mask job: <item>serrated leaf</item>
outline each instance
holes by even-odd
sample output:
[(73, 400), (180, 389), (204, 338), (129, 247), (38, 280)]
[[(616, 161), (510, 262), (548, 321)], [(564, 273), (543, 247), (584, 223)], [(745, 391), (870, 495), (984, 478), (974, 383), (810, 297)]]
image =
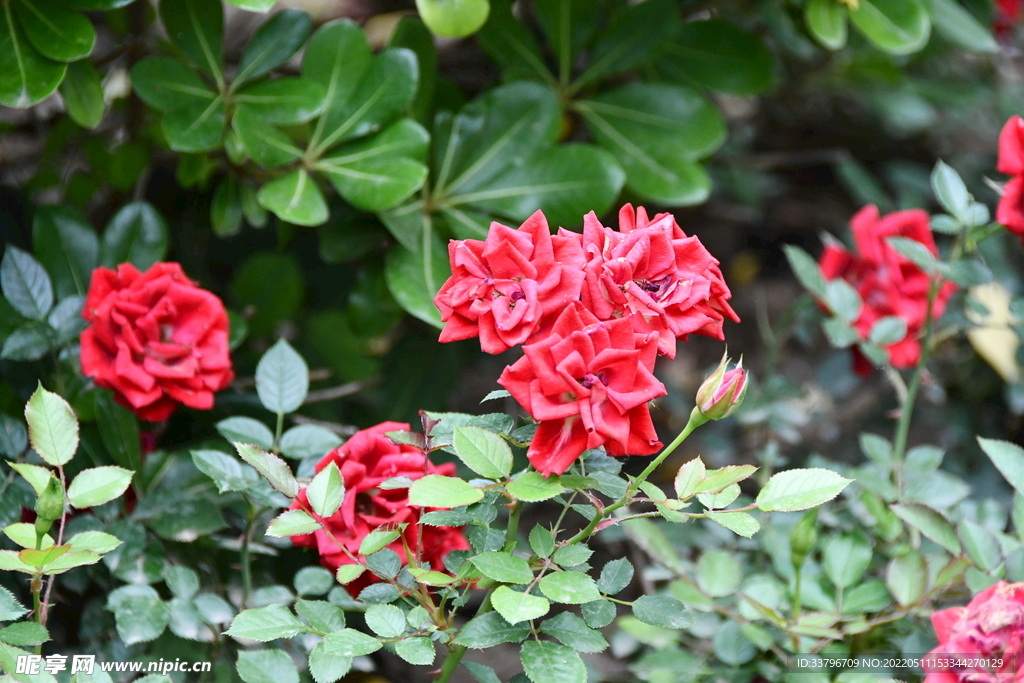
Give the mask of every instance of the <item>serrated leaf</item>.
[(6, 299), (17, 312), (30, 319), (43, 320), (54, 304), (54, 294), (50, 278), (41, 264), (30, 254), (8, 243), (3, 258), (0, 262), (0, 286)]
[(67, 497), (72, 506), (78, 509), (93, 507), (108, 502), (121, 495), (131, 483), (134, 473), (129, 470), (115, 466), (103, 466), (84, 470), (77, 475), (71, 483), (67, 491)]
[(327, 635), (324, 640), (327, 651), (333, 654), (350, 657), (368, 655), (380, 649), (382, 645), (379, 640), (353, 629), (347, 628)]
[(803, 510), (820, 505), (836, 497), (851, 481), (830, 470), (818, 468), (796, 469), (775, 474), (760, 492), (756, 500), (757, 506), (764, 511), (794, 511)]
[(345, 494), (345, 490), (340, 471), (335, 463), (331, 462), (314, 477), (307, 489), (307, 498), (315, 513), (321, 517), (329, 517), (335, 513), (341, 505)]
[(261, 608), (244, 610), (235, 617), (226, 633), (233, 637), (266, 642), (282, 638), (291, 638), (306, 631), (305, 627), (291, 612), (287, 607), (279, 604), (271, 604)]
[(454, 640), (454, 644), (477, 649), (483, 649), (490, 648), (502, 643), (511, 642), (515, 643), (524, 641), (530, 632), (529, 626), (523, 622), (517, 625), (511, 625), (497, 612), (489, 612), (472, 619), (463, 626)]
[(482, 499), (484, 495), (483, 491), (458, 478), (433, 474), (415, 480), (409, 491), (409, 504), (415, 506), (449, 508), (472, 504)]
[(261, 358), (257, 366), (255, 377), (257, 390), (261, 403), (272, 413), (285, 414), (293, 412), (301, 406), (308, 393), (309, 375), (308, 366), (299, 354), (283, 339), (279, 339)]
[(272, 521), (267, 530), (266, 534), (270, 536), (281, 537), (313, 533), (321, 528), (319, 523), (303, 510), (291, 510), (281, 514)]
[(40, 383), (26, 405), (25, 414), (31, 446), (45, 462), (55, 467), (62, 466), (71, 460), (77, 450), (79, 438), (78, 431), (78, 422), (69, 404), (60, 396), (44, 389)]
[(504, 583), (519, 584), (529, 583), (533, 578), (533, 573), (526, 561), (509, 553), (497, 552), (486, 552), (477, 555), (470, 559), (473, 564), (483, 575), (496, 581)]
[(491, 479), (500, 479), (508, 476), (511, 471), (513, 463), (513, 455), (507, 443), (498, 435), (478, 427), (462, 426), (454, 429), (453, 445), (458, 456), (471, 470), (484, 477)]
[(501, 586), (492, 593), (492, 603), (495, 609), (511, 626), (520, 622), (535, 619), (545, 615), (550, 610), (550, 604), (548, 600), (542, 597), (516, 591), (506, 586)]
[(528, 472), (513, 480), (506, 486), (506, 490), (516, 499), (527, 502), (537, 502), (549, 499), (562, 493), (566, 490), (560, 484), (555, 476), (545, 478), (540, 472)]
[(257, 470), (271, 485), (275, 489), (289, 498), (294, 498), (298, 492), (298, 484), (289, 466), (281, 458), (254, 445), (235, 441), (234, 446), (240, 457)]
[(587, 673), (585, 665), (579, 655), (574, 649), (548, 641), (530, 640), (523, 645), (520, 655), (524, 669), (531, 681), (535, 683), (548, 683), (552, 681), (558, 681), (564, 683), (587, 683)]
[(644, 595), (633, 602), (633, 612), (636, 617), (645, 623), (663, 628), (676, 629), (689, 628), (693, 623), (693, 618), (684, 604), (675, 598), (662, 595)]
[(537, 583), (542, 593), (554, 602), (569, 604), (581, 604), (602, 598), (594, 580), (585, 574), (573, 571), (561, 571), (547, 574)]
[(723, 511), (719, 512), (709, 511), (705, 513), (707, 518), (737, 534), (746, 538), (750, 538), (760, 530), (761, 526), (757, 519), (748, 513), (740, 511), (734, 512)]

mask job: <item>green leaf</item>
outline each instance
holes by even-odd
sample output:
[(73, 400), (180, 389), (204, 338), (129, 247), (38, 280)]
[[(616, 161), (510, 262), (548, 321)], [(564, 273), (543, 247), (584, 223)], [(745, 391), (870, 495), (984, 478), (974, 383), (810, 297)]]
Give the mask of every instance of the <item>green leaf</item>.
[(222, 420), (216, 424), (216, 429), (224, 438), (230, 442), (240, 441), (254, 444), (266, 450), (272, 449), (274, 436), (270, 429), (263, 423), (252, 418), (240, 416), (236, 416)]
[(500, 479), (508, 476), (511, 471), (513, 463), (513, 455), (509, 446), (499, 435), (475, 426), (455, 427), (453, 441), (456, 453), (466, 466), (481, 476), (491, 479)]
[(560, 484), (557, 477), (546, 477), (538, 472), (530, 471), (516, 478), (506, 486), (506, 490), (516, 499), (527, 502), (538, 502), (549, 499), (566, 491)]
[(88, 56), (92, 50), (96, 37), (96, 33), (89, 19), (80, 13), (67, 9), (66, 5), (52, 0), (17, 0), (14, 4), (16, 16), (29, 41), (43, 56), (56, 61), (71, 62)]
[(461, 38), (469, 36), (476, 32), (486, 21), (489, 11), (489, 0), (416, 0), (416, 6), (419, 14), (431, 31), (438, 36), (450, 38)]
[[(575, 567), (583, 564), (589, 560), (594, 551), (582, 544), (575, 544), (561, 547), (555, 552), (553, 558), (555, 563), (563, 567)], [(565, 482), (565, 476), (561, 479)]]
[(63, 63), (50, 60), (44, 57), (29, 44), (15, 23), (12, 11), (13, 3), (7, 2), (0, 10), (0, 75), (0, 105), (18, 108), (26, 108), (39, 103), (55, 91), (65, 76), (67, 66)]
[(281, 437), (281, 451), (286, 457), (300, 459), (315, 457), (321, 457), (342, 444), (342, 439), (336, 434), (324, 428), (313, 425), (300, 425), (287, 430)]
[(165, 567), (163, 572), (163, 576), (174, 597), (183, 600), (191, 601), (193, 597), (197, 594), (200, 585), (197, 573), (193, 570), (184, 566), (172, 566)]
[(705, 478), (697, 485), (696, 492), (701, 493), (719, 493), (736, 483), (749, 477), (758, 469), (754, 466), (746, 465), (728, 466), (715, 470), (706, 471)]
[(100, 435), (104, 446), (117, 464), (127, 469), (138, 470), (141, 464), (141, 445), (138, 421), (133, 413), (116, 402), (108, 392), (96, 392), (93, 403)]
[(314, 566), (308, 566), (301, 569), (296, 573), (293, 581), (296, 591), (300, 595), (323, 595), (328, 593), (334, 585), (334, 577), (331, 572), (322, 567)]
[(397, 638), (405, 635), (407, 628), (405, 613), (395, 605), (373, 605), (367, 608), (364, 616), (366, 624), (372, 631), (382, 638)]
[(988, 529), (970, 520), (965, 520), (959, 524), (958, 535), (963, 548), (967, 555), (979, 569), (985, 572), (989, 572), (995, 569), (1003, 559), (998, 540)]
[(76, 211), (70, 208), (54, 206), (42, 206), (37, 210), (33, 220), (32, 234), (39, 260), (52, 277), (57, 299), (62, 299), (74, 295), (84, 295), (88, 291), (91, 274), (98, 264), (99, 240), (91, 225)]
[(30, 254), (8, 243), (0, 267), (0, 286), (6, 299), (17, 312), (30, 319), (40, 320), (46, 317), (54, 302), (54, 295), (50, 279), (42, 265)]
[(308, 393), (309, 375), (308, 367), (302, 357), (283, 339), (279, 339), (261, 358), (256, 369), (255, 378), (258, 395), (263, 406), (272, 413), (287, 414), (295, 411), (302, 405)]
[(600, 652), (608, 648), (608, 643), (600, 632), (589, 627), (581, 618), (570, 612), (563, 612), (553, 617), (545, 620), (541, 625), (541, 632), (555, 637), (565, 645), (572, 648), (578, 652), (589, 653)]
[(429, 665), (433, 663), (436, 656), (436, 651), (431, 639), (427, 637), (411, 637), (395, 643), (395, 651), (397, 655), (407, 662), (414, 665)]
[[(325, 633), (339, 630), (345, 627), (345, 615), (341, 609), (325, 601), (314, 601), (298, 599), (295, 603), (295, 609), (297, 614), (307, 619), (313, 628)], [(316, 567), (328, 574), (328, 583), (333, 584), (334, 578), (322, 568)]]
[(486, 186), (452, 195), (448, 201), (449, 206), (469, 204), (485, 211), (505, 215), (522, 222), (538, 209), (543, 210), (550, 225), (575, 225), (581, 222), (580, 216), (590, 209), (602, 214), (609, 209), (623, 186), (626, 176), (613, 156), (601, 148), (584, 144), (566, 144), (539, 152), (519, 165), (513, 166), (499, 176), (489, 180)]
[[(24, 451), (28, 444), (27, 430), (25, 424), (20, 420), (0, 412), (0, 454), (14, 458), (18, 458)], [(28, 464), (23, 467), (36, 467)], [(15, 463), (8, 463), (13, 467)]]
[(291, 510), (281, 514), (271, 522), (266, 533), (269, 536), (280, 537), (309, 534), (322, 528), (319, 523), (303, 510)]
[(572, 90), (576, 91), (596, 80), (612, 74), (624, 72), (650, 62), (663, 52), (669, 41), (679, 32), (680, 26), (677, 3), (667, 0), (647, 0), (634, 5), (619, 5), (620, 11), (613, 16), (609, 27), (598, 36), (591, 55), (590, 63), (586, 69), (572, 85)]
[(296, 666), (288, 653), (282, 650), (274, 649), (265, 649), (249, 651), (239, 651), (236, 669), (239, 676), (245, 683), (299, 683), (299, 676)]
[(813, 37), (823, 46), (834, 51), (842, 49), (847, 43), (848, 33), (846, 8), (840, 3), (835, 0), (809, 0), (804, 7), (804, 17), (806, 26)]
[(89, 60), (81, 60), (69, 64), (65, 78), (60, 87), (60, 93), (70, 118), (76, 123), (85, 128), (94, 129), (101, 123), (105, 110), (105, 104), (101, 78)]
[(890, 507), (893, 513), (902, 520), (919, 531), (926, 537), (947, 550), (954, 555), (960, 555), (961, 551), (960, 543), (953, 528), (943, 516), (931, 509), (922, 505), (912, 504), (897, 504)]
[(548, 641), (531, 640), (524, 643), (520, 655), (525, 672), (533, 683), (548, 683), (552, 681), (563, 683), (586, 683), (587, 679), (586, 667), (579, 655), (574, 649)]
[(391, 249), (386, 256), (385, 276), (388, 288), (394, 298), (404, 309), (415, 317), (438, 328), (442, 327), (440, 313), (433, 302), (433, 298), (451, 273), (446, 250), (438, 236), (431, 236), (429, 243), (429, 252), (416, 253), (400, 245)]
[(904, 555), (893, 558), (887, 567), (885, 581), (887, 587), (899, 605), (905, 607), (913, 604), (923, 595), (927, 585), (927, 568), (923, 556), (913, 551)]
[(617, 594), (626, 588), (632, 581), (634, 574), (634, 568), (628, 559), (624, 558), (621, 558), (607, 562), (604, 566), (597, 582), (597, 586), (600, 592), (607, 595), (613, 595)]
[(945, 210), (962, 222), (967, 223), (969, 218), (968, 214), (971, 201), (971, 196), (964, 183), (957, 172), (943, 161), (939, 160), (936, 164), (931, 175), (931, 186), (936, 198)]
[(272, 168), (288, 164), (301, 156), (302, 152), (297, 145), (281, 131), (269, 125), (247, 107), (241, 107), (236, 112), (232, 120), (232, 127), (250, 157), (263, 168)]
[(127, 489), (130, 484), (134, 473), (129, 470), (115, 466), (102, 466), (84, 470), (77, 475), (71, 483), (67, 490), (67, 497), (72, 506), (78, 509), (93, 507), (110, 501), (119, 496)]
[(773, 476), (757, 496), (756, 503), (762, 511), (794, 511), (803, 510), (820, 505), (836, 497), (851, 481), (830, 470), (818, 468), (796, 469), (778, 473)]
[(18, 328), (7, 337), (0, 352), (0, 358), (21, 361), (36, 361), (46, 354), (52, 344), (49, 328), (42, 323), (31, 321)]
[(377, 639), (353, 629), (346, 628), (326, 635), (324, 642), (327, 651), (333, 654), (352, 657), (370, 654), (380, 649), (382, 645)]
[[(244, 491), (254, 482), (252, 478), (246, 476), (246, 467), (235, 458), (220, 451), (203, 449), (190, 451), (193, 462), (198, 469), (212, 479), (216, 484), (220, 493), (231, 491)], [(256, 473), (249, 472), (254, 477)]]
[(643, 622), (652, 625), (670, 629), (681, 629), (690, 627), (693, 623), (693, 618), (684, 604), (675, 598), (662, 595), (643, 595), (633, 603), (633, 612), (636, 617)]
[(344, 564), (339, 566), (336, 572), (336, 580), (343, 585), (350, 583), (360, 576), (367, 569), (361, 565), (351, 564)]
[[(545, 80), (553, 80), (536, 41), (531, 31), (513, 15), (511, 2), (507, 0), (490, 0), (491, 10), (487, 21), (478, 33), (476, 37), (483, 49), (502, 69), (506, 80), (511, 81), (527, 78)], [(534, 7), (539, 12), (541, 8)]]
[(904, 339), (907, 334), (907, 324), (905, 319), (897, 316), (887, 316), (878, 319), (872, 327), (869, 336), (868, 341), (874, 344), (884, 346), (896, 343)]
[(757, 649), (743, 634), (738, 623), (733, 621), (727, 621), (716, 633), (712, 643), (715, 656), (724, 663), (732, 667), (738, 667), (752, 660), (757, 655)]
[(511, 626), (523, 621), (528, 621), (546, 615), (550, 608), (550, 604), (548, 600), (542, 597), (516, 591), (506, 586), (501, 586), (492, 593), (492, 603), (495, 609)]
[(23, 647), (34, 647), (50, 640), (49, 633), (45, 627), (35, 622), (22, 622), (9, 625), (5, 628), (0, 629), (0, 641), (11, 645)]
[(117, 212), (106, 226), (102, 236), (101, 261), (103, 265), (113, 268), (122, 263), (129, 262), (143, 272), (155, 263), (164, 260), (168, 246), (168, 231), (166, 223), (161, 214), (151, 205), (145, 202), (134, 202), (126, 205)]
[(212, 150), (221, 146), (226, 120), (226, 110), (223, 99), (219, 97), (209, 102), (192, 103), (168, 112), (163, 118), (162, 130), (171, 149), (178, 152), (200, 152)]
[(706, 594), (712, 597), (722, 597), (733, 594), (738, 588), (742, 579), (742, 570), (736, 558), (730, 553), (723, 551), (711, 551), (703, 554), (698, 562), (697, 573), (698, 581)]
[(995, 53), (998, 49), (998, 45), (991, 31), (980, 23), (973, 14), (960, 5), (956, 0), (932, 0), (931, 7), (931, 20), (937, 32), (950, 42), (971, 51), (983, 53)]
[(166, 605), (162, 602), (153, 590), (148, 590), (152, 593), (129, 595), (118, 601), (114, 609), (117, 632), (123, 642), (127, 645), (153, 641), (161, 635), (170, 621), (170, 614)]
[(483, 491), (458, 478), (432, 474), (416, 480), (409, 490), (409, 505), (427, 507), (452, 508), (475, 503), (483, 498)]
[(742, 95), (756, 94), (768, 90), (772, 85), (774, 78), (774, 62), (772, 54), (759, 38), (730, 23), (717, 19), (687, 22), (666, 51), (666, 56), (659, 64), (660, 72), (673, 79), (685, 83), (693, 82), (713, 90)]
[(170, 41), (176, 47), (191, 61), (205, 71), (213, 75), (218, 84), (223, 83), (222, 60), (222, 36), (224, 28), (223, 8), (218, 0), (160, 0), (159, 14)]
[(394, 207), (406, 199), (422, 186), (427, 174), (426, 166), (421, 161), (425, 156), (429, 140), (426, 130), (409, 119), (401, 119), (376, 135), (348, 143), (334, 149), (331, 155), (320, 160), (315, 167), (325, 174), (338, 192), (353, 205), (366, 210), (379, 211)]
[(326, 23), (314, 33), (307, 46), (302, 65), (302, 75), (319, 83), (327, 94), (327, 103), (324, 117), (340, 118), (340, 110), (346, 106), (373, 59), (371, 51), (361, 28), (349, 20), (343, 19)]
[(537, 583), (542, 593), (555, 602), (569, 604), (581, 604), (602, 598), (595, 582), (588, 576), (580, 572), (570, 571), (561, 571), (547, 574)]
[(20, 604), (6, 588), (0, 586), (0, 621), (15, 621), (29, 611)]
[(326, 202), (320, 190), (304, 169), (299, 169), (277, 178), (264, 185), (256, 195), (260, 205), (284, 220), (297, 225), (310, 226), (320, 225), (326, 221), (329, 214)]
[(178, 60), (161, 56), (148, 56), (136, 63), (130, 71), (132, 87), (141, 99), (152, 108), (164, 112), (187, 107), (191, 105), (206, 107), (218, 97), (192, 69)]
[(56, 468), (69, 462), (76, 452), (79, 440), (78, 429), (78, 422), (69, 404), (57, 394), (45, 390), (40, 383), (26, 405), (25, 415), (28, 426), (29, 438), (32, 447), (44, 461)]
[(628, 186), (648, 198), (674, 206), (699, 203), (707, 197), (710, 185), (705, 172), (694, 161), (708, 155), (720, 146), (725, 138), (725, 125), (717, 109), (697, 93), (685, 87), (666, 84), (633, 83), (605, 93), (593, 100), (577, 102), (575, 106), (587, 121), (598, 143), (613, 153), (626, 172)]
[(235, 94), (234, 100), (240, 108), (244, 108), (261, 120), (266, 122), (285, 125), (302, 123), (310, 120), (321, 112), (326, 94), (320, 84), (315, 81), (299, 77), (264, 80), (245, 86)]
[(602, 599), (581, 605), (581, 612), (587, 625), (593, 628), (602, 628), (608, 625), (615, 619), (616, 613), (615, 604), (607, 600)]
[(365, 536), (360, 544), (358, 554), (363, 555), (370, 555), (386, 547), (396, 540), (401, 534), (401, 530), (390, 528), (378, 528)]
[[(827, 284), (816, 261), (805, 251), (799, 247), (792, 245), (783, 245), (783, 249), (791, 268), (803, 287), (820, 300), (824, 300)], [(833, 0), (826, 0), (833, 3)]]
[(514, 584), (526, 584), (533, 580), (533, 573), (525, 559), (503, 552), (484, 552), (470, 559), (474, 566), (485, 576), (498, 582)]
[(426, 123), (432, 117), (437, 75), (437, 53), (433, 36), (418, 16), (406, 15), (400, 19), (389, 42), (389, 47), (399, 47), (408, 49), (415, 53), (419, 69), (419, 75), (416, 92), (409, 107), (410, 115), (421, 123)]
[(862, 308), (862, 301), (856, 289), (844, 280), (836, 278), (827, 282), (825, 290), (824, 301), (832, 312), (844, 321), (851, 324), (858, 319)]
[(760, 530), (761, 526), (757, 519), (745, 512), (740, 511), (730, 512), (728, 511), (716, 512), (709, 510), (706, 514), (707, 518), (743, 537), (750, 538)]
[(19, 473), (32, 487), (35, 491), (39, 496), (46, 488), (52, 475), (49, 469), (41, 466), (6, 461), (11, 468)]
[(345, 490), (340, 471), (334, 462), (331, 462), (314, 477), (307, 488), (307, 499), (314, 512), (321, 517), (329, 517), (335, 513), (341, 505), (345, 495)]
[(1014, 489), (1018, 493), (1024, 496), (1024, 449), (1010, 442), (992, 439), (977, 437), (979, 445), (1006, 480)]
[(857, 9), (849, 9), (849, 16), (854, 26), (870, 41), (881, 50), (896, 55), (909, 54), (921, 50), (927, 43), (930, 35), (931, 25), (927, 10), (918, 0), (865, 0), (858, 3)]
[(273, 15), (251, 37), (245, 47), (233, 83), (237, 85), (257, 78), (284, 64), (301, 48), (309, 35), (312, 25), (312, 18), (303, 11), (287, 9)]
[(254, 12), (264, 13), (270, 10), (274, 4), (274, 0), (229, 0), (233, 5), (247, 11)]
[(291, 612), (287, 607), (279, 604), (272, 604), (261, 608), (244, 610), (236, 616), (225, 634), (238, 638), (267, 642), (281, 638), (291, 638), (306, 631), (305, 627)]
[(524, 623), (515, 626), (511, 625), (497, 612), (489, 612), (472, 619), (461, 628), (454, 640), (454, 644), (477, 649), (487, 649), (502, 643), (510, 642), (515, 643), (521, 642), (529, 636), (530, 630), (528, 624)]
[[(294, 498), (298, 492), (298, 484), (288, 465), (276, 455), (267, 452), (254, 445), (235, 442), (234, 446), (240, 457), (253, 467), (277, 490), (289, 498)], [(257, 378), (259, 375), (259, 369), (257, 369)]]
[(553, 553), (555, 546), (554, 536), (553, 538), (551, 531), (538, 524), (531, 531), (528, 538), (530, 546), (538, 557), (545, 558), (549, 557)]
[(227, 237), (235, 235), (240, 231), (242, 222), (242, 209), (238, 181), (235, 175), (229, 173), (220, 180), (215, 189), (211, 204), (210, 216), (213, 233), (219, 237)]
[(844, 535), (829, 537), (824, 544), (823, 559), (823, 568), (825, 573), (835, 586), (841, 588), (848, 588), (860, 582), (861, 578), (871, 562), (872, 552), (870, 544), (863, 538), (857, 535)]
[(341, 679), (351, 670), (352, 658), (332, 654), (328, 652), (325, 645), (321, 642), (314, 647), (309, 656), (309, 672), (316, 683), (333, 683)]

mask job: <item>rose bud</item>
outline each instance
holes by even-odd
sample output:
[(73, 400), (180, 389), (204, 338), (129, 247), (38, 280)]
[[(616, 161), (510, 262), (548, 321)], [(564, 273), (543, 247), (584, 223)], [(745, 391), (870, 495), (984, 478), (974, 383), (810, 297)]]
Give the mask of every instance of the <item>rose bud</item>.
[(724, 355), (715, 373), (704, 381), (698, 391), (696, 399), (697, 408), (706, 419), (722, 419), (731, 414), (743, 401), (747, 388), (747, 375), (742, 366), (742, 358), (734, 369), (726, 371), (729, 361), (728, 356)]

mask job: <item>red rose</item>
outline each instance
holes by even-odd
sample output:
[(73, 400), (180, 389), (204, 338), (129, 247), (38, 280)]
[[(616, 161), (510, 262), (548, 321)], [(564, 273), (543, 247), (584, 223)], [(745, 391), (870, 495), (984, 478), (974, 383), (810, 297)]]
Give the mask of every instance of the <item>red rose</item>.
[(727, 302), (731, 295), (716, 261), (695, 236), (687, 237), (671, 214), (662, 213), (649, 220), (645, 209), (627, 204), (619, 212), (619, 232), (603, 226), (592, 211), (585, 217), (583, 243), (587, 258), (582, 296), (583, 303), (600, 321), (630, 316), (637, 332), (657, 332), (659, 354), (675, 357), (676, 339), (693, 333), (724, 340), (723, 322), (726, 317), (734, 321), (740, 321)]
[(215, 392), (224, 389), (234, 378), (228, 347), (228, 318), (221, 300), (186, 277), (178, 263), (157, 263), (141, 274), (130, 262), (119, 265), (116, 271), (101, 267), (93, 271), (83, 316), (91, 324), (81, 335), (81, 364), (84, 375), (94, 378), (96, 385), (112, 390), (117, 401), (130, 409), (140, 418), (154, 422), (166, 419), (180, 403), (199, 409), (211, 409)]
[(1020, 21), (1024, 7), (1024, 3), (1020, 0), (996, 0), (996, 4), (997, 8), (993, 22), (993, 28), (995, 33), (999, 38), (1008, 39), (1012, 31)]
[(1000, 134), (997, 170), (1002, 173), (1013, 176), (1004, 186), (1003, 194), (997, 206), (996, 220), (1024, 241), (1024, 120), (1019, 116), (1013, 116), (1006, 123)]
[(552, 316), (579, 297), (582, 280), (583, 254), (578, 235), (562, 229), (553, 237), (542, 213), (538, 210), (517, 230), (495, 222), (491, 224), (486, 240), (452, 240), (449, 244), (449, 257), (453, 275), (443, 285), (434, 300), (446, 324), (440, 336), (441, 343), (479, 336), (482, 350), (492, 354), (500, 353), (526, 341), (543, 323), (545, 316)]
[[(929, 215), (921, 210), (898, 211), (881, 218), (877, 206), (869, 205), (857, 213), (850, 221), (858, 253), (854, 254), (835, 244), (827, 244), (820, 260), (821, 272), (826, 279), (842, 278), (851, 284), (860, 294), (863, 304), (859, 316), (853, 325), (862, 339), (867, 339), (874, 324), (882, 317), (897, 316), (907, 321), (907, 332), (904, 338), (886, 347), (893, 367), (904, 368), (916, 365), (920, 358), (921, 348), (919, 338), (925, 322), (930, 279), (925, 272), (890, 246), (886, 239), (897, 236), (910, 238), (923, 244), (933, 255), (939, 256), (929, 225)], [(952, 283), (946, 282), (941, 285), (932, 310), (933, 319), (941, 316), (949, 298), (957, 287)], [(858, 363), (858, 371), (871, 371), (868, 366)]]
[[(449, 527), (417, 526), (421, 508), (408, 506), (408, 489), (379, 489), (380, 482), (393, 477), (405, 476), (415, 480), (429, 474), (455, 475), (454, 463), (435, 465), (428, 460), (420, 449), (409, 445), (397, 445), (384, 435), (388, 432), (409, 430), (409, 424), (386, 422), (355, 433), (346, 443), (325, 455), (316, 467), (317, 473), (333, 461), (341, 472), (345, 488), (345, 496), (339, 510), (329, 518), (314, 517), (324, 522), (333, 539), (322, 529), (310, 534), (290, 537), (295, 545), (317, 549), (323, 565), (335, 572), (339, 566), (354, 563), (351, 557), (338, 547), (339, 542), (355, 557), (364, 538), (379, 526), (392, 523), (407, 523), (403, 540), (414, 552), (419, 549), (419, 563), (444, 572), (443, 558), (452, 550), (467, 550), (469, 546), (461, 530)], [(346, 586), (354, 596), (368, 585), (379, 580), (369, 572), (365, 572), (356, 580)], [(397, 553), (404, 565), (408, 564), (402, 537), (387, 546)], [(291, 507), (309, 509), (306, 490), (302, 488)]]
[[(1012, 681), (1024, 680), (1024, 583), (1009, 584), (1000, 581), (975, 596), (966, 607), (955, 607), (933, 613), (932, 621), (939, 644), (923, 662), (926, 673), (925, 683), (952, 683)], [(949, 660), (971, 660), (988, 659), (991, 666), (946, 666), (946, 654)]]
[(498, 380), (540, 425), (528, 450), (528, 458), (536, 469), (546, 475), (563, 473), (584, 450), (604, 445), (610, 455), (651, 455), (661, 446), (651, 420), (647, 402), (666, 393), (665, 387), (652, 374), (657, 352), (658, 335), (653, 332), (638, 335), (627, 318), (601, 321), (577, 302), (563, 310), (547, 337), (524, 346), (524, 356), (506, 369)]

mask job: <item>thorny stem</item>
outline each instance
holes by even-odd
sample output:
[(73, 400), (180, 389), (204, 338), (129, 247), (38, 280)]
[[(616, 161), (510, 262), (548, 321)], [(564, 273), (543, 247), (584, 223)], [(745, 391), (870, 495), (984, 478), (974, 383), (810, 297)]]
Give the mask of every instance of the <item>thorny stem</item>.
[(250, 548), (250, 539), (255, 520), (257, 516), (257, 511), (251, 503), (249, 506), (248, 517), (241, 544), (240, 551), (240, 560), (242, 573), (243, 591), (243, 597), (242, 606), (247, 605), (251, 591), (251, 571)]
[(894, 439), (892, 455), (895, 481), (898, 499), (902, 494), (903, 472), (903, 460), (905, 454), (911, 419), (916, 399), (933, 345), (932, 333), (933, 329), (933, 307), (938, 293), (939, 279), (932, 279), (929, 289), (921, 355), (910, 384), (908, 388), (906, 398), (901, 407), (901, 412)]
[[(39, 622), (40, 624), (45, 626), (48, 614), (48, 605), (56, 575), (51, 575), (42, 601), (42, 611)], [(67, 512), (67, 505), (65, 504), (62, 510), (60, 521), (60, 527), (58, 531), (57, 546), (62, 545), (65, 527)], [(66, 492), (67, 488), (63, 466), (58, 466), (58, 472), (61, 483), (62, 490)]]
[[(33, 597), (33, 604), (36, 616), (36, 620), (40, 625), (44, 625), (43, 611), (40, 598), (40, 594), (42, 590), (43, 579), (41, 575), (35, 575), (31, 580), (31, 589)], [(41, 643), (35, 647), (35, 654), (41, 654)]]
[[(461, 661), (467, 650), (467, 646), (456, 645), (449, 647), (449, 651), (442, 664), (440, 671), (434, 681), (434, 683), (448, 683)], [(491, 596), (489, 592), (474, 616), (480, 616), (492, 611)]]
[(640, 486), (689, 435), (698, 427), (709, 420), (695, 407), (691, 413), (688, 423), (675, 439), (653, 460), (629, 486), (622, 498), (603, 510), (596, 513), (588, 526), (567, 541), (565, 545), (572, 545), (588, 538), (592, 535), (602, 521), (614, 512), (628, 504), (632, 500)]

